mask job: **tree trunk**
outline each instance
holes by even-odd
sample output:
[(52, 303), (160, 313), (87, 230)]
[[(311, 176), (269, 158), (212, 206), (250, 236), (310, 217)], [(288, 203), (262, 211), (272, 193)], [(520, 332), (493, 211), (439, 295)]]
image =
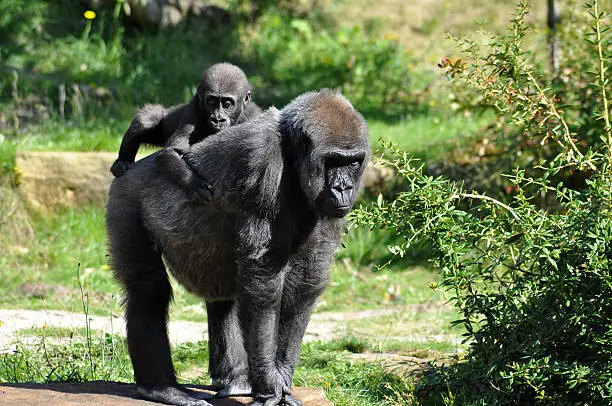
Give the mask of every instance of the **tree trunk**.
[(558, 36), (557, 27), (560, 21), (560, 14), (558, 5), (556, 0), (548, 0), (547, 27), (548, 25), (548, 43), (549, 65), (550, 70), (555, 76), (558, 74), (560, 65), (560, 44)]

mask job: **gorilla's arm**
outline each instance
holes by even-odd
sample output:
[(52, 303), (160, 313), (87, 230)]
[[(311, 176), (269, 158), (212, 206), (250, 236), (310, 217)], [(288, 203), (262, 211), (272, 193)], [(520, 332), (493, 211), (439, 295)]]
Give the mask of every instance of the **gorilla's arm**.
[(163, 124), (164, 133), (168, 135), (163, 147), (186, 151), (191, 144), (201, 140), (204, 136), (198, 119), (199, 115), (199, 109), (197, 99), (194, 97), (188, 104), (184, 105), (173, 120), (165, 120)]
[(121, 177), (134, 161), (137, 153), (141, 144), (146, 144), (158, 146), (165, 146), (170, 138), (175, 137), (186, 136), (186, 129), (181, 130), (178, 126), (185, 121), (185, 114), (189, 113), (188, 105), (181, 105), (172, 107), (168, 109), (161, 105), (157, 104), (149, 104), (138, 110), (122, 140), (117, 160), (113, 164), (111, 168), (112, 174), (116, 177)]
[(163, 145), (164, 140), (162, 128), (161, 124), (166, 114), (166, 110), (163, 105), (155, 104), (156, 105), (149, 104), (138, 110), (135, 116), (123, 137), (120, 148), (117, 160), (112, 164), (111, 171), (116, 178), (122, 176), (128, 168), (130, 164), (134, 162), (136, 155), (141, 144), (146, 142), (155, 145)]
[(271, 236), (271, 224), (269, 220), (262, 218), (250, 218), (242, 223), (244, 225), (238, 233), (241, 237), (238, 246), (239, 250), (245, 253), (238, 262), (240, 280), (239, 285), (238, 300), (240, 312), (240, 320), (248, 358), (248, 367), (249, 378), (255, 398), (262, 403), (269, 399), (282, 399), (284, 393), (290, 391), (276, 367), (275, 359), (277, 341), (278, 309), (280, 305), (282, 296), (282, 264), (266, 252)]

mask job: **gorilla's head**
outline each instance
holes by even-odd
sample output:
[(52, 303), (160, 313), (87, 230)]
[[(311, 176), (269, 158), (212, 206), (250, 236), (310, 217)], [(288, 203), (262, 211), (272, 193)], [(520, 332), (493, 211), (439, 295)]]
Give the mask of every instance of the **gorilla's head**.
[(281, 111), (281, 132), (286, 138), (290, 160), (299, 178), (301, 188), (309, 203), (320, 215), (339, 218), (343, 217), (351, 210), (361, 184), (361, 179), (369, 158), (368, 129), (364, 119), (339, 92), (326, 89), (320, 91), (306, 93), (296, 98)]
[(232, 125), (236, 124), (244, 109), (251, 102), (251, 88), (245, 73), (237, 66), (227, 63), (220, 63), (213, 65), (204, 72), (198, 87), (197, 95), (198, 103), (200, 110), (204, 116), (205, 124), (211, 133), (215, 133)]

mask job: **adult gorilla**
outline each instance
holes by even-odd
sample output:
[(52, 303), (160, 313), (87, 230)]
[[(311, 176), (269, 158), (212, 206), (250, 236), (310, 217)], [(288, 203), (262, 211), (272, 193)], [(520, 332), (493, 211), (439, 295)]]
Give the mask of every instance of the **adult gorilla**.
[(188, 199), (182, 187), (169, 180), (157, 168), (154, 160), (170, 150), (152, 155), (136, 163), (123, 177), (115, 179), (111, 187), (106, 220), (114, 269), (126, 292), (128, 345), (139, 393), (145, 398), (175, 405), (208, 405), (177, 384), (171, 359), (166, 326), (168, 305), (172, 295), (162, 255), (176, 279), (190, 291), (206, 299), (209, 323), (210, 375), (220, 389), (219, 397), (251, 392), (259, 405), (301, 405), (291, 394), (292, 375), (299, 356), (301, 341), (316, 300), (328, 284), (328, 270), (343, 230), (343, 218), (352, 208), (369, 155), (367, 126), (361, 115), (338, 92), (323, 90), (299, 96), (281, 111), (271, 108), (249, 123), (228, 128), (192, 146), (184, 156), (184, 162), (199, 176), (215, 180), (213, 200), (207, 203)]

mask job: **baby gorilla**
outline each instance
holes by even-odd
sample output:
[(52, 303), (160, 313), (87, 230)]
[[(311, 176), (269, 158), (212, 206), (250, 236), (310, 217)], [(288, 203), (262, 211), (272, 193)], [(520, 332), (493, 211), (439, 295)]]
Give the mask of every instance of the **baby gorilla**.
[(239, 67), (228, 63), (220, 63), (211, 66), (204, 72), (196, 94), (189, 103), (168, 108), (158, 104), (147, 104), (137, 112), (122, 140), (118, 158), (111, 167), (112, 174), (116, 177), (122, 176), (134, 161), (139, 148), (142, 143), (181, 150), (186, 149), (192, 144), (227, 127), (248, 121), (262, 112), (258, 106), (251, 102), (251, 87), (245, 74)]

